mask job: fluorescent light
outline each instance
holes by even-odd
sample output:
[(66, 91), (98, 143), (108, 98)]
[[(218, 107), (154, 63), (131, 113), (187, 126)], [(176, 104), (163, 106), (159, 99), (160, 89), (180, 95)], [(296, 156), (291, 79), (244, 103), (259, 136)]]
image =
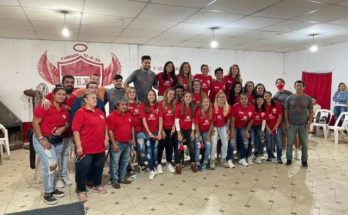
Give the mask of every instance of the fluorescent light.
[(212, 40), (210, 43), (211, 48), (217, 48), (218, 46), (218, 42), (216, 40)]
[(62, 30), (62, 35), (67, 38), (68, 37), (70, 36), (70, 32), (68, 28), (65, 26), (64, 27)]

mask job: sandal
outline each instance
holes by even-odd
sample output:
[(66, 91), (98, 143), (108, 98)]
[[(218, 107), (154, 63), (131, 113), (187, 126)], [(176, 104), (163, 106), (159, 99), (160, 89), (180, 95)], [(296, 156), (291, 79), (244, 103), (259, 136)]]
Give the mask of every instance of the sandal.
[(107, 192), (104, 187), (100, 185), (101, 186), (93, 187), (93, 192), (101, 194), (106, 194)]
[(86, 192), (80, 192), (77, 194), (78, 196), (79, 201), (84, 203), (84, 202), (88, 201), (87, 195)]

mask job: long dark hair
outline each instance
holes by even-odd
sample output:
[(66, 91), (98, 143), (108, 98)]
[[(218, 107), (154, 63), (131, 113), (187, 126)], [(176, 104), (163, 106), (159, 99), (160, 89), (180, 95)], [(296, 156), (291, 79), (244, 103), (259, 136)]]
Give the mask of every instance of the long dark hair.
[[(264, 96), (266, 94), (270, 94), (272, 98), (271, 101), (271, 107), (274, 107), (276, 103), (272, 96), (272, 93), (269, 91), (265, 91)], [(263, 103), (266, 105), (265, 103), (267, 102)]]
[(263, 86), (264, 88), (264, 94), (266, 91), (266, 89), (264, 84), (260, 83), (258, 83), (254, 88), (252, 93), (255, 98), (257, 95), (257, 87), (259, 86)]
[(241, 89), (241, 90), (238, 95), (238, 96), (243, 92), (243, 88), (242, 83), (238, 82), (235, 82), (232, 87), (230, 93), (229, 104), (232, 105), (235, 103), (236, 103), (235, 88), (236, 85), (240, 85)]
[(185, 65), (187, 65), (191, 68), (190, 69), (188, 76), (188, 79), (189, 91), (192, 87), (192, 78), (193, 80), (192, 74), (191, 67), (189, 63), (187, 62), (183, 62), (180, 67), (179, 72), (179, 77), (178, 81), (181, 85), (182, 84), (182, 80), (184, 76), (184, 69), (183, 69)]
[(150, 113), (150, 101), (148, 99), (148, 94), (151, 92), (153, 92), (155, 96), (155, 98), (154, 105), (156, 110), (157, 106), (157, 97), (156, 92), (152, 89), (151, 89), (147, 92), (144, 102), (145, 108), (145, 112), (148, 113)]
[(178, 82), (177, 81), (175, 73), (175, 67), (172, 61), (167, 61), (164, 66), (162, 76), (163, 80), (168, 80), (169, 76), (168, 78), (167, 72), (168, 72), (166, 69), (167, 65), (172, 64), (173, 68), (173, 70), (170, 74), (170, 78), (171, 77), (173, 81), (173, 85), (174, 85)]
[(255, 102), (254, 106), (255, 108), (255, 112), (257, 112), (261, 110), (262, 111), (260, 112), (265, 112), (266, 110), (265, 103), (264, 101), (262, 105), (261, 108), (262, 109), (258, 108), (257, 101), (258, 98), (262, 98), (264, 100), (264, 97), (260, 95), (257, 95), (255, 98)]

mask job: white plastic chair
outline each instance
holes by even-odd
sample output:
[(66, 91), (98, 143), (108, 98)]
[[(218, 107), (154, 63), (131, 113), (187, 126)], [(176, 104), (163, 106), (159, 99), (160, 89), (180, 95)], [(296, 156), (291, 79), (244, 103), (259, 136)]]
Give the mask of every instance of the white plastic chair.
[[(311, 131), (313, 131), (317, 126), (317, 128), (321, 127), (323, 130), (324, 136), (326, 140), (327, 138), (327, 136), (328, 132), (327, 132), (329, 124), (333, 116), (333, 112), (331, 110), (325, 109), (321, 109), (317, 110), (313, 118), (314, 119), (310, 126)], [(321, 121), (321, 119), (323, 119), (326, 121)]]
[[(335, 144), (338, 144), (339, 132), (340, 131), (347, 131), (348, 133), (348, 112), (342, 112), (339, 116), (337, 120), (336, 121), (334, 126), (328, 126), (328, 134), (330, 130), (333, 130), (334, 132), (334, 138)], [(339, 125), (341, 121), (342, 121), (341, 125)]]
[(10, 148), (9, 143), (8, 132), (6, 128), (1, 124), (0, 125), (0, 129), (4, 135), (4, 137), (2, 138), (0, 138), (0, 162), (2, 165), (3, 153), (3, 147), (4, 147), (6, 152), (7, 152), (8, 157), (10, 157)]

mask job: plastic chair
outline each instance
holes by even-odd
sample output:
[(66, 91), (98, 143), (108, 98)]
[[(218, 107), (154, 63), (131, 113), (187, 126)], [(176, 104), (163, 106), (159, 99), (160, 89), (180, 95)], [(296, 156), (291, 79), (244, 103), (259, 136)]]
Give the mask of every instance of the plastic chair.
[(323, 130), (324, 136), (326, 140), (327, 138), (327, 136), (328, 132), (327, 132), (329, 124), (333, 116), (333, 112), (331, 110), (325, 109), (321, 109), (317, 110), (313, 118), (314, 119), (310, 126), (310, 130), (313, 131), (316, 127), (319, 128), (321, 127)]
[(328, 126), (328, 134), (330, 130), (333, 130), (334, 132), (334, 138), (335, 144), (338, 144), (339, 132), (340, 131), (347, 131), (348, 133), (348, 112), (342, 112), (339, 116), (337, 120), (336, 121), (334, 126)]
[(2, 165), (3, 153), (3, 147), (4, 147), (6, 152), (7, 152), (8, 157), (10, 158), (10, 148), (9, 143), (8, 132), (6, 128), (1, 124), (0, 125), (0, 129), (4, 135), (4, 137), (2, 138), (0, 138), (0, 162)]

